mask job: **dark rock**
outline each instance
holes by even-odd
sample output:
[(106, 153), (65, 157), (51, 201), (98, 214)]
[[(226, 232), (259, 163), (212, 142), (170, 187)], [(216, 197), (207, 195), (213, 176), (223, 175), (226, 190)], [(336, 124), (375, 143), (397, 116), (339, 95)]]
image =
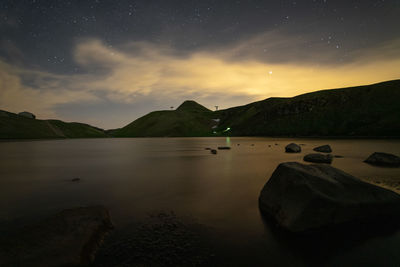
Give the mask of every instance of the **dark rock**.
[(262, 213), (271, 217), (282, 227), (292, 232), (300, 232), (338, 225), (351, 222), (363, 222), (372, 219), (394, 216), (400, 212), (400, 196), (394, 192), (362, 181), (340, 170), (327, 165), (307, 165), (294, 162), (288, 162), (279, 165), (261, 191), (259, 198), (259, 207)]
[(210, 150), (212, 149), (208, 147), (206, 148), (204, 149), (206, 150)]
[(251, 144), (251, 146), (254, 146), (254, 144)]
[(217, 150), (213, 149), (211, 149), (211, 153), (213, 154), (217, 154)]
[(326, 163), (330, 164), (331, 163), (333, 158), (331, 154), (325, 154), (315, 153), (311, 153), (313, 154), (308, 154), (304, 156), (303, 160), (307, 162), (322, 163)]
[(78, 182), (82, 179), (78, 178), (74, 178), (70, 180), (73, 182)]
[(124, 266), (216, 266), (209, 263), (212, 250), (212, 242), (215, 242), (215, 233), (205, 226), (188, 217), (180, 217), (172, 213), (162, 213), (158, 214), (151, 214), (146, 220), (138, 221), (118, 229), (109, 237), (104, 245), (99, 251), (94, 263), (93, 267)]
[(343, 158), (345, 156), (338, 155), (334, 155), (334, 158)]
[(331, 147), (328, 145), (322, 145), (324, 146), (320, 146), (313, 149), (314, 151), (326, 153), (331, 153), (332, 151)]
[(24, 117), (34, 119), (37, 117), (35, 115), (29, 112), (25, 111), (23, 112), (18, 113), (18, 115)]
[(292, 143), (288, 144), (285, 148), (285, 152), (290, 153), (297, 153), (301, 152), (301, 147), (298, 145), (294, 143)]
[(219, 146), (218, 149), (221, 150), (228, 150), (232, 148), (228, 146), (227, 146)]
[(397, 156), (392, 154), (380, 152), (375, 152), (367, 158), (364, 162), (374, 165), (392, 167), (400, 167), (400, 157)]
[[(108, 211), (103, 206), (96, 206), (92, 207), (84, 207), (65, 210), (35, 225), (26, 227), (9, 241), (7, 245), (7, 249), (0, 248), (0, 264), (2, 259), (5, 259), (4, 266), (43, 266), (45, 262), (45, 266), (75, 266), (87, 264), (93, 261), (96, 251), (102, 242), (104, 237), (113, 227)], [(3, 256), (1, 251), (6, 254)]]

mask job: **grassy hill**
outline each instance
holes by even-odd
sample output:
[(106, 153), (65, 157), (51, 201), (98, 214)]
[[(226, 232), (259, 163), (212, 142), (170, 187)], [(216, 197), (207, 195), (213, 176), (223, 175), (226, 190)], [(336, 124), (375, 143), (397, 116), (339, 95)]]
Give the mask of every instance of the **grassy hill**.
[(213, 124), (212, 117), (213, 119), (213, 112), (193, 101), (184, 101), (176, 110), (160, 111), (152, 112), (136, 120), (123, 128), (112, 131), (112, 135), (116, 137), (143, 137), (147, 136), (149, 137), (166, 136), (170, 137), (175, 136), (210, 136), (212, 132), (210, 130)]
[(324, 90), (301, 95), (291, 98), (271, 98), (243, 106), (220, 111), (217, 116), (221, 118), (220, 130), (230, 127), (233, 135), (260, 136), (394, 136), (400, 136), (400, 79), (377, 84), (339, 89)]
[(80, 123), (68, 123), (57, 120), (39, 120), (27, 118), (16, 114), (0, 110), (0, 139), (45, 138), (79, 138), (112, 136), (117, 137), (135, 137), (210, 136), (228, 135), (235, 136), (331, 136), (358, 137), (400, 137), (400, 79), (371, 85), (318, 91), (289, 98), (271, 98), (241, 106), (213, 112), (193, 101), (186, 101), (175, 110), (159, 111), (152, 112), (119, 129), (105, 131), (89, 125)]
[[(228, 134), (234, 136), (339, 136), (400, 137), (400, 79), (371, 85), (318, 91), (289, 98), (272, 98), (242, 106), (213, 112), (193, 101), (186, 101), (175, 111), (158, 111), (150, 113), (136, 120), (123, 128), (113, 131), (112, 135), (120, 137), (159, 136), (208, 136)], [(221, 119), (216, 129), (210, 128), (216, 124), (213, 119)], [(224, 132), (227, 128), (231, 128), (229, 132)], [(213, 134), (214, 129), (218, 134)]]
[(39, 120), (28, 118), (9, 112), (0, 110), (0, 139), (27, 139), (62, 138), (84, 138), (105, 137), (107, 136), (103, 130), (86, 124), (71, 122), (73, 123), (68, 123), (58, 120)]

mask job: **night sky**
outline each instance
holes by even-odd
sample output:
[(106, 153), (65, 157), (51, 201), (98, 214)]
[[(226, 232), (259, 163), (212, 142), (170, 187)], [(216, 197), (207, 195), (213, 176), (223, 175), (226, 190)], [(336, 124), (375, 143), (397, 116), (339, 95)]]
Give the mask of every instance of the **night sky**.
[(291, 96), (322, 89), (366, 84), (400, 78), (400, 0), (367, 0), (351, 1), (337, 0), (257, 1), (192, 1), (188, 0), (176, 1), (116, 1), (97, 0), (93, 1), (55, 1), (46, 0), (16, 1), (0, 0), (0, 109), (16, 112), (25, 110), (33, 112), (40, 118), (55, 118), (64, 120), (85, 122), (104, 128), (120, 127), (151, 111), (176, 107), (186, 99), (193, 99), (211, 109), (216, 105), (225, 108), (240, 105), (274, 96)]

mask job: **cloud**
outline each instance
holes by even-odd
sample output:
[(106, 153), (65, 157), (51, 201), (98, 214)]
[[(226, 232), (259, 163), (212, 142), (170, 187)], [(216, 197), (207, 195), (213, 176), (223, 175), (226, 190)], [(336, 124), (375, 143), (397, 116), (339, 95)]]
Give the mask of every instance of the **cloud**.
[[(58, 104), (70, 103), (82, 101), (96, 101), (96, 97), (88, 91), (80, 90), (72, 90), (74, 81), (69, 81), (70, 77), (66, 76), (56, 75), (49, 73), (38, 71), (23, 69), (13, 66), (0, 60), (0, 109), (15, 112), (20, 112), (26, 110), (33, 112), (42, 118), (58, 118), (54, 108)], [(32, 77), (34, 86), (25, 85), (23, 81), (26, 76)]]
[[(75, 54), (76, 60), (89, 69), (95, 64), (109, 69), (108, 74), (86, 82), (84, 87), (94, 90), (105, 90), (109, 93), (109, 97), (118, 101), (134, 102), (142, 96), (150, 94), (157, 94), (161, 96), (172, 95), (179, 97), (195, 95), (200, 98), (222, 93), (229, 95), (246, 95), (256, 98), (265, 98), (271, 96), (292, 96), (297, 94), (325, 88), (331, 88), (371, 83), (398, 78), (397, 70), (400, 65), (400, 57), (388, 57), (396, 48), (398, 44), (387, 44), (374, 53), (370, 50), (366, 51), (360, 51), (350, 63), (339, 65), (330, 65), (301, 63), (297, 62), (271, 63), (251, 57), (239, 60), (234, 60), (236, 51), (252, 51), (253, 44), (261, 41), (257, 40), (242, 44), (223, 53), (200, 51), (195, 52), (186, 57), (180, 57), (164, 48), (159, 48), (150, 44), (138, 43), (131, 45), (131, 51), (122, 52), (106, 46), (97, 40), (87, 41), (77, 46)], [(277, 41), (272, 45), (279, 46), (281, 42)], [(308, 57), (315, 57), (320, 55), (313, 54)]]
[[(85, 69), (85, 74), (58, 75), (45, 71), (19, 67), (0, 61), (0, 108), (16, 112), (28, 109), (43, 118), (54, 117), (71, 121), (82, 121), (106, 128), (120, 127), (145, 113), (157, 109), (167, 109), (171, 106), (177, 107), (184, 99), (193, 99), (212, 109), (215, 105), (225, 108), (275, 96), (292, 96), (321, 89), (334, 88), (372, 83), (399, 78), (400, 56), (393, 52), (399, 47), (399, 40), (388, 43), (374, 49), (358, 50), (351, 55), (352, 59), (343, 65), (322, 63), (338, 55), (336, 49), (331, 53), (322, 52), (316, 48), (315, 53), (296, 55), (301, 49), (296, 48), (296, 44), (301, 45), (303, 41), (297, 37), (283, 39), (273, 33), (267, 33), (223, 50), (200, 50), (182, 55), (176, 50), (169, 47), (143, 42), (125, 43), (118, 47), (110, 47), (96, 39), (83, 39), (75, 46), (73, 55), (75, 62)], [(260, 47), (286, 54), (280, 57), (288, 59), (279, 61), (259, 55)], [(96, 108), (102, 116), (96, 118)], [(315, 63), (313, 57), (320, 58)]]

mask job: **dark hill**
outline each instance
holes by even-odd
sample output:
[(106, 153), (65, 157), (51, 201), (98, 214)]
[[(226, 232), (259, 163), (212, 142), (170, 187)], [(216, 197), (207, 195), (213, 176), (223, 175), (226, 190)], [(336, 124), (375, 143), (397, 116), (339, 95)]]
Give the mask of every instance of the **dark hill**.
[(136, 120), (123, 128), (112, 131), (112, 135), (118, 137), (142, 137), (149, 136), (147, 137), (168, 136), (208, 136), (211, 134), (210, 130), (212, 126), (212, 118), (213, 112), (212, 112), (203, 106), (193, 101), (184, 101), (176, 110), (160, 111), (152, 112)]
[(219, 131), (230, 126), (233, 135), (260, 136), (389, 136), (396, 137), (400, 136), (400, 79), (371, 85), (318, 91), (301, 95), (291, 98), (272, 98), (242, 106), (217, 112), (221, 120)]
[(9, 112), (0, 110), (0, 139), (31, 139), (54, 138), (84, 138), (105, 137), (107, 136), (103, 130), (86, 124), (73, 122), (69, 123), (58, 120), (40, 120), (28, 118)]
[[(242, 106), (213, 112), (193, 101), (186, 101), (174, 111), (161, 111), (153, 112), (136, 120), (123, 128), (113, 131), (113, 135), (126, 137), (147, 136), (208, 136), (229, 134), (235, 136), (329, 136), (400, 137), (400, 79), (371, 85), (319, 91), (305, 94), (290, 98), (272, 98)], [(219, 124), (212, 119), (220, 119)], [(211, 129), (217, 123), (219, 127)], [(226, 132), (227, 127), (231, 130)]]
[(186, 100), (176, 109), (177, 111), (194, 112), (210, 112), (210, 110), (203, 106), (192, 100)]

